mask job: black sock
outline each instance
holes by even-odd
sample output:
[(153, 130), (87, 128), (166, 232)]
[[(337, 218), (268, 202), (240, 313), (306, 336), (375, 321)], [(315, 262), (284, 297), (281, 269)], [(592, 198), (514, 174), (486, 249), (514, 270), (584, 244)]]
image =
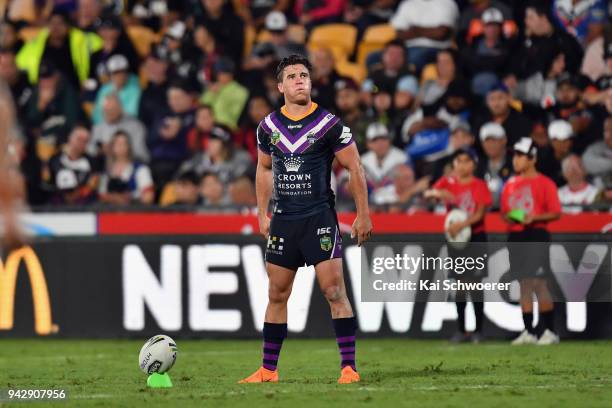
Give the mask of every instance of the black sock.
[(536, 334), (535, 333), (533, 326), (533, 313), (531, 312), (523, 312), (523, 319), (525, 327), (525, 330), (532, 334)]
[(276, 370), (281, 349), (283, 341), (287, 336), (287, 323), (272, 323), (264, 322), (263, 333), (263, 337), (264, 341), (263, 346), (263, 359), (262, 366), (267, 369), (272, 371)]
[(464, 333), (465, 333), (465, 315), (466, 303), (467, 302), (464, 301), (460, 302), (455, 302), (457, 310), (458, 318), (457, 320), (458, 324), (458, 328), (459, 332)]
[(552, 310), (545, 312), (540, 312), (540, 318), (542, 322), (543, 326), (544, 329), (548, 329), (553, 332), (555, 331), (554, 328), (554, 312), (555, 311)]
[(340, 318), (332, 319), (341, 359), (341, 367), (350, 366), (356, 371), (356, 339), (355, 335), (357, 326), (355, 317), (351, 317), (349, 318)]

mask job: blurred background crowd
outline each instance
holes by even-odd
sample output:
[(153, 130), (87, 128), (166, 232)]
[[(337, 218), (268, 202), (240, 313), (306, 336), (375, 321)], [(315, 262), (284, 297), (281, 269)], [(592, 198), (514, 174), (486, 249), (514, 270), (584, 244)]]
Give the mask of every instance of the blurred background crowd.
[[(612, 3), (602, 0), (500, 1), (496, 0), (7, 0), (0, 1), (0, 81), (6, 83), (14, 100), (18, 122), (9, 151), (24, 180), (24, 199), (33, 207), (101, 206), (123, 208), (153, 205), (217, 210), (250, 210), (256, 205), (254, 179), (257, 152), (255, 134), (258, 122), (283, 103), (274, 72), (279, 59), (294, 53), (308, 55), (312, 62), (313, 100), (337, 115), (352, 129), (366, 171), (371, 204), (374, 211), (403, 212), (433, 210), (422, 195), (438, 178), (450, 172), (450, 159), (456, 150), (470, 146), (478, 153), (476, 175), (486, 180), (496, 202), (506, 180), (513, 175), (510, 147), (521, 137), (530, 135), (538, 146), (538, 170), (555, 180), (565, 212), (610, 211), (612, 194)], [(352, 209), (345, 176), (339, 169), (332, 181), (340, 209)]]

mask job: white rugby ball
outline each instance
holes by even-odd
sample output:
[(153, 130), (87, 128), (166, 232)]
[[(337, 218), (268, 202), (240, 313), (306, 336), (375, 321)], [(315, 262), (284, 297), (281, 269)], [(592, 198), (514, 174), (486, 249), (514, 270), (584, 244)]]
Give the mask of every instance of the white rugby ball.
[(178, 350), (176, 344), (173, 339), (165, 335), (157, 335), (150, 338), (143, 346), (140, 351), (139, 358), (139, 367), (145, 374), (149, 374), (157, 373), (161, 374), (167, 372), (172, 368), (176, 361)]
[(466, 247), (471, 238), (471, 228), (472, 227), (468, 226), (459, 231), (454, 237), (451, 237), (447, 230), (451, 223), (460, 222), (467, 220), (468, 216), (467, 212), (460, 209), (453, 209), (446, 215), (444, 226), (446, 239), (449, 244), (455, 248), (461, 249)]

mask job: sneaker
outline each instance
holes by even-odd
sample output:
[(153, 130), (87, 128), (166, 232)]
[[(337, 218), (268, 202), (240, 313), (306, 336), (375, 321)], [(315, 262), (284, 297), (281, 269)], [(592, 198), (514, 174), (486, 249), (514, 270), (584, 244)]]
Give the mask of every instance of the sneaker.
[(518, 337), (513, 340), (511, 344), (513, 345), (517, 345), (536, 344), (537, 340), (536, 336), (530, 333), (526, 330), (524, 330)]
[(537, 342), (537, 345), (548, 345), (557, 344), (561, 341), (560, 340), (559, 336), (547, 328), (542, 335), (540, 337)]
[(359, 382), (360, 381), (360, 377), (358, 373), (350, 366), (346, 366), (342, 368), (340, 379), (339, 377), (338, 382), (340, 384), (346, 384), (350, 383)]
[(471, 335), (471, 342), (474, 344), (478, 344), (485, 340), (484, 339), (484, 338), (480, 332), (473, 332)]
[(252, 383), (273, 382), (278, 382), (279, 377), (278, 376), (278, 370), (272, 371), (267, 369), (261, 366), (257, 371), (248, 377), (244, 379), (239, 381), (238, 383)]
[(453, 335), (449, 341), (456, 344), (461, 343), (469, 342), (470, 340), (470, 334), (468, 333), (460, 332), (458, 331)]

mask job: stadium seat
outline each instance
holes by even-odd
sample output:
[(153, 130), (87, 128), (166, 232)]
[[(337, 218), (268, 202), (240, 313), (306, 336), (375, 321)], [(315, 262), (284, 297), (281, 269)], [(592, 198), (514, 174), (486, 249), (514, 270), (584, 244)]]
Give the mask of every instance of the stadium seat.
[(361, 83), (365, 80), (367, 73), (365, 67), (362, 65), (344, 60), (341, 60), (336, 62), (335, 68), (340, 75), (352, 78), (357, 84)]
[(420, 83), (422, 84), (430, 80), (436, 80), (438, 76), (437, 71), (436, 65), (435, 63), (431, 63), (426, 65), (423, 69), (421, 73)]
[(27, 27), (23, 27), (19, 32), (19, 36), (24, 42), (28, 42), (35, 38), (41, 30), (41, 27), (29, 26)]
[(306, 47), (309, 53), (312, 54), (315, 50), (319, 49), (323, 49), (325, 48), (330, 50), (336, 63), (348, 60), (349, 55), (345, 51), (342, 47), (335, 45), (314, 45), (309, 43)]
[(367, 56), (372, 52), (382, 49), (386, 43), (396, 38), (396, 30), (389, 24), (379, 24), (368, 27), (365, 32), (362, 41), (358, 44), (357, 59), (357, 63), (364, 66)]
[(324, 25), (318, 26), (313, 29), (308, 40), (308, 44), (309, 48), (326, 47), (336, 47), (347, 57), (353, 54), (356, 45), (357, 29), (349, 24), (326, 24)]
[(148, 28), (143, 26), (133, 25), (126, 28), (127, 33), (130, 39), (134, 45), (139, 56), (143, 58), (149, 55), (152, 44), (156, 43), (159, 39), (159, 37), (155, 32)]

